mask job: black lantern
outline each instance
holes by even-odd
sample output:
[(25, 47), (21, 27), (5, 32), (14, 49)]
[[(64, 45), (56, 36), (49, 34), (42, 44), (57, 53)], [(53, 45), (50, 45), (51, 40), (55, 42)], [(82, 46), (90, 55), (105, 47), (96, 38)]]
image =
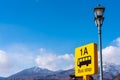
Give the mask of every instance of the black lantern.
[(101, 27), (103, 23), (104, 19), (103, 14), (105, 10), (104, 6), (103, 8), (100, 4), (94, 8), (95, 17), (94, 20), (97, 27)]

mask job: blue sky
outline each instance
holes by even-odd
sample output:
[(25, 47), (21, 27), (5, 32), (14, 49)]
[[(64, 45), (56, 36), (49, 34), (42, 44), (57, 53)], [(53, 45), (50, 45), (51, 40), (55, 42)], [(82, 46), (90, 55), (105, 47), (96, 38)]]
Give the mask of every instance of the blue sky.
[[(72, 67), (73, 62), (71, 60), (73, 59), (74, 53), (74, 49), (79, 46), (89, 43), (93, 42), (97, 43), (98, 41), (97, 32), (97, 28), (94, 23), (94, 17), (93, 8), (99, 4), (103, 5), (106, 9), (104, 14), (105, 18), (104, 25), (103, 23), (102, 30), (103, 46), (104, 50), (108, 49), (111, 45), (115, 47), (119, 48), (117, 44), (115, 43), (119, 44), (120, 31), (120, 19), (120, 15), (119, 17), (120, 12), (118, 9), (120, 5), (119, 6), (120, 1), (110, 0), (78, 0), (0, 0), (0, 50), (1, 56), (4, 56), (4, 61), (0, 60), (0, 65), (4, 65), (1, 68), (0, 72), (0, 76), (8, 76), (19, 71), (29, 67), (38, 66), (45, 68), (43, 67), (53, 70), (57, 70), (64, 69), (70, 66)], [(57, 65), (56, 64), (64, 62), (65, 59), (67, 66), (65, 64), (59, 68), (55, 66)], [(51, 62), (46, 61), (46, 56), (48, 59), (48, 55), (51, 58), (47, 60), (51, 61)], [(48, 63), (51, 63), (52, 66), (45, 65)], [(58, 60), (58, 62), (53, 62), (54, 60)], [(43, 64), (39, 63), (43, 61)], [(52, 60), (51, 59), (52, 57), (54, 59)], [(6, 68), (2, 68), (6, 66)]]

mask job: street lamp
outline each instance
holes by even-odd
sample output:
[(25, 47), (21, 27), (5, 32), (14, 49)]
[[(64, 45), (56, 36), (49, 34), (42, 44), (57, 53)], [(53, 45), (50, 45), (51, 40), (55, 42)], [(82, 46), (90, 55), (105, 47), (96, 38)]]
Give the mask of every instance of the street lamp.
[(96, 25), (98, 29), (98, 33), (99, 45), (99, 49), (100, 53), (99, 51), (100, 63), (100, 80), (103, 80), (103, 72), (102, 59), (102, 42), (101, 31), (101, 27), (103, 23), (104, 19), (103, 14), (105, 10), (104, 6), (103, 8), (100, 4), (94, 8), (95, 17), (94, 20)]

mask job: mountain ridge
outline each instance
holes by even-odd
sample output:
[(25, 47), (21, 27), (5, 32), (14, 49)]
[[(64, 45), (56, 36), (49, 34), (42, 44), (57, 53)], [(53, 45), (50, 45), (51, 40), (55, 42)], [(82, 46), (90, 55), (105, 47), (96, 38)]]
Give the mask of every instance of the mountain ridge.
[[(74, 73), (74, 68), (67, 70), (52, 71), (47, 69), (43, 69), (39, 67), (35, 67), (37, 66), (31, 68), (25, 69), (21, 71), (6, 78), (2, 77), (0, 77), (0, 80), (43, 80), (41, 79), (45, 80), (49, 79), (50, 80), (69, 80), (69, 75), (73, 75)], [(120, 65), (118, 65), (110, 63), (106, 63), (104, 64), (103, 65), (103, 69), (104, 73), (103, 71), (104, 77), (103, 75), (104, 80), (114, 80), (114, 78), (117, 79), (114, 77), (118, 76), (119, 77), (118, 75), (120, 74)], [(98, 80), (99, 76), (97, 75), (95, 75), (93, 76), (95, 80)]]
[(68, 79), (70, 74), (71, 74), (75, 73), (73, 71), (75, 70), (72, 69), (64, 71), (51, 71), (47, 69), (43, 69), (38, 67), (31, 67), (33, 68), (29, 68), (21, 71), (15, 74), (14, 74), (6, 79), (11, 80), (15, 80), (13, 79), (17, 80), (21, 79), (28, 80), (32, 80), (45, 79), (46, 80), (48, 78), (52, 79), (51, 80), (55, 79), (59, 80), (57, 79), (62, 80), (63, 80), (63, 77), (67, 77), (65, 78)]

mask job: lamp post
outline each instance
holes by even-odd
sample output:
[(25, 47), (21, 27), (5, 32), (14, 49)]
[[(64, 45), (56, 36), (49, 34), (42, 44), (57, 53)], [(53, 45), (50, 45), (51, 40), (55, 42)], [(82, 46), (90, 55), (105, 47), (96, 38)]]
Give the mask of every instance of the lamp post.
[(105, 10), (104, 6), (103, 8), (100, 4), (94, 8), (95, 17), (94, 20), (96, 25), (98, 29), (98, 33), (99, 45), (99, 49), (100, 53), (99, 51), (100, 63), (100, 80), (103, 80), (103, 72), (102, 59), (102, 38), (101, 33), (102, 35), (101, 30), (101, 29), (104, 19), (103, 14)]

